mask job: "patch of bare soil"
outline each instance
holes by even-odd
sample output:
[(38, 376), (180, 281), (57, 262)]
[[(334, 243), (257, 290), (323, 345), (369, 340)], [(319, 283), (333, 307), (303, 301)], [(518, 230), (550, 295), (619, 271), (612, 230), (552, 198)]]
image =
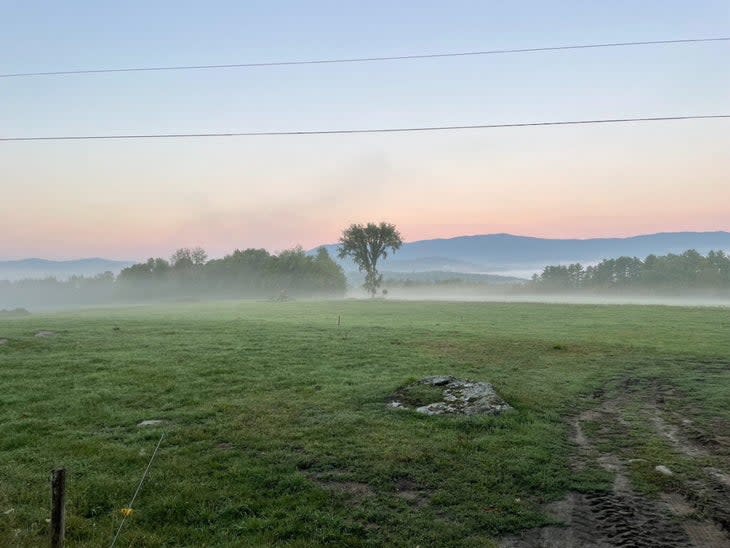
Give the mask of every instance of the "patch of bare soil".
[(673, 446), (680, 453), (691, 458), (706, 456), (714, 454), (730, 454), (730, 440), (727, 436), (730, 432), (730, 425), (723, 425), (720, 420), (709, 432), (698, 428), (690, 417), (681, 415), (668, 409), (667, 403), (681, 398), (674, 390), (654, 385), (651, 389), (653, 397), (646, 398), (643, 402), (644, 408), (656, 432)]
[(8, 343), (8, 339), (0, 339), (0, 346), (6, 345)]
[[(672, 415), (663, 408), (664, 398), (657, 398), (645, 406), (656, 433), (672, 446), (676, 452), (690, 459), (724, 456), (728, 454), (728, 448), (722, 437), (715, 435), (725, 430), (709, 433), (696, 428), (690, 419)], [(713, 467), (704, 467), (704, 477), (700, 480), (685, 481), (680, 488), (682, 495), (698, 510), (718, 524), (726, 533), (730, 533), (730, 474)], [(723, 546), (730, 546), (729, 542)]]
[[(703, 481), (693, 481), (685, 483), (681, 488), (681, 492), (691, 504), (695, 507), (704, 515), (708, 516), (722, 528), (726, 534), (730, 531), (730, 488), (710, 475)], [(730, 547), (730, 541), (724, 545)]]
[(717, 481), (726, 487), (730, 489), (730, 475), (714, 468), (706, 468), (705, 471)]
[(349, 481), (333, 481), (331, 482), (318, 482), (323, 486), (328, 489), (336, 492), (351, 495), (360, 498), (368, 497), (374, 495), (374, 492), (368, 484), (359, 482)]
[[(587, 435), (585, 425), (591, 423), (594, 438), (600, 439), (608, 432), (618, 436), (631, 426), (621, 417), (621, 409), (631, 402), (631, 388), (619, 398), (607, 399), (596, 409), (585, 412), (574, 418), (572, 425), (572, 440), (576, 449), (571, 465), (576, 471), (593, 462), (614, 476), (611, 491), (582, 494), (570, 493), (565, 499), (550, 504), (544, 509), (551, 518), (562, 524), (530, 530), (520, 536), (506, 539), (501, 544), (502, 548), (660, 547), (730, 548), (728, 520), (730, 509), (730, 488), (724, 481), (730, 479), (721, 471), (708, 472), (706, 481), (691, 483), (685, 482), (681, 492), (662, 493), (659, 500), (647, 497), (633, 489), (626, 468), (626, 463), (616, 454), (600, 451), (594, 439)], [(656, 406), (648, 405), (647, 414), (656, 431), (687, 458), (698, 458), (710, 453), (706, 446), (699, 446), (686, 439), (680, 428), (663, 417)], [(595, 396), (604, 399), (603, 390)]]
[[(355, 505), (378, 495), (377, 491), (367, 483), (353, 480), (351, 473), (345, 470), (332, 469), (316, 471), (307, 466), (298, 469), (311, 481), (319, 487), (335, 495), (344, 495), (350, 504)], [(401, 478), (394, 481), (392, 494), (412, 507), (419, 509), (429, 505), (433, 493), (427, 488), (408, 478)]]
[(653, 409), (650, 418), (652, 425), (657, 433), (671, 444), (677, 450), (681, 453), (689, 457), (694, 457), (707, 456), (708, 452), (705, 448), (692, 442), (681, 435), (679, 427), (673, 424), (667, 423), (660, 413), (657, 409)]
[(350, 480), (345, 473), (336, 471), (328, 472), (310, 472), (306, 474), (308, 478), (320, 487), (335, 494), (343, 494), (348, 496), (356, 502), (375, 495), (375, 492), (369, 484)]
[(408, 479), (401, 479), (396, 482), (395, 488), (397, 496), (412, 505), (419, 508), (427, 505), (431, 498), (431, 493), (426, 489), (420, 486), (416, 483)]
[(46, 338), (53, 337), (57, 334), (56, 333), (52, 331), (47, 331), (41, 330), (43, 331), (38, 331), (35, 335), (35, 337), (42, 338)]

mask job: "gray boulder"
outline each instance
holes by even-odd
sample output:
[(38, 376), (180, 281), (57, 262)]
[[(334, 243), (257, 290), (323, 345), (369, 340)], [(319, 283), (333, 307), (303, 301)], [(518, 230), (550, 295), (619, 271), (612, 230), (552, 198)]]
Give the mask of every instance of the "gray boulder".
[[(428, 377), (400, 389), (391, 399), (389, 403), (390, 407), (400, 409), (413, 409), (417, 412), (428, 415), (497, 415), (513, 409), (508, 403), (504, 401), (491, 384), (486, 382), (476, 382), (458, 379), (450, 376), (435, 376)], [(437, 389), (428, 391), (427, 395), (423, 395), (423, 387), (428, 387)], [(427, 403), (419, 400), (425, 398), (434, 400)]]

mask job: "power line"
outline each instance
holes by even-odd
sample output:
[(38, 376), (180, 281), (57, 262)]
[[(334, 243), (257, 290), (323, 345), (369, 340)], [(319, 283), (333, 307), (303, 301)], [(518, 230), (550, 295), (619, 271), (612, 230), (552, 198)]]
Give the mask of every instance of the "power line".
[(352, 63), (413, 60), (508, 54), (547, 52), (600, 48), (700, 43), (730, 41), (730, 37), (713, 37), (709, 38), (662, 40), (585, 44), (543, 47), (457, 52), (353, 58), (318, 59), (312, 60), (259, 62), (228, 64), (189, 65), (171, 66), (111, 68), (14, 73), (0, 74), (0, 78), (11, 78), (45, 76), (82, 75), (109, 73), (195, 70), (247, 68), (286, 66)]
[(234, 137), (293, 136), (352, 134), (395, 133), (467, 130), (555, 126), (626, 123), (673, 121), (709, 119), (730, 119), (730, 114), (719, 114), (717, 115), (699, 115), (598, 119), (507, 123), (495, 124), (407, 127), (393, 128), (371, 128), (349, 129), (264, 131), (242, 132), (179, 133), (155, 134), (90, 135), (37, 136), (21, 137), (0, 137), (0, 142), (23, 141), (125, 140), (151, 139)]

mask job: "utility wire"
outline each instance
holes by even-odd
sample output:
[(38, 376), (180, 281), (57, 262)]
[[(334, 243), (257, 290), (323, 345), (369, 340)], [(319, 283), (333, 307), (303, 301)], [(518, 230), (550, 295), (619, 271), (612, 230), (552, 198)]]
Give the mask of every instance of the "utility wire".
[(122, 520), (111, 543), (110, 548), (114, 548), (117, 540), (122, 530), (124, 524), (128, 515), (131, 515), (131, 512), (135, 500), (141, 489), (143, 483), (148, 473), (164, 437), (164, 432), (163, 432), (151, 457), (136, 490), (129, 504), (125, 509), (130, 510), (129, 514), (124, 512)]
[(408, 127), (392, 128), (337, 129), (325, 130), (305, 130), (233, 132), (143, 134), (101, 135), (72, 135), (52, 136), (0, 137), (0, 142), (39, 141), (116, 140), (195, 138), (228, 137), (296, 136), (349, 134), (396, 133), (469, 130), (553, 126), (651, 122), (711, 119), (730, 119), (730, 114), (718, 114), (716, 115), (699, 115), (598, 119), (531, 122), (495, 124)]
[(11, 78), (47, 76), (82, 75), (109, 73), (167, 71), (248, 68), (286, 66), (374, 62), (445, 58), (507, 54), (546, 52), (601, 48), (700, 43), (730, 41), (730, 37), (712, 37), (707, 38), (663, 40), (585, 44), (544, 47), (440, 53), (352, 58), (317, 59), (313, 60), (258, 62), (229, 64), (189, 65), (171, 66), (110, 68), (13, 73), (0, 74), (0, 78)]

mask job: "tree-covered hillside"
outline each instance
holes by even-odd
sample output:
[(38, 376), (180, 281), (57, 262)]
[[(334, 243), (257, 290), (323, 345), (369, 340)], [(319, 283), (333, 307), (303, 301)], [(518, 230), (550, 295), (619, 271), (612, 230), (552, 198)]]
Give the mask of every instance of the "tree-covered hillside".
[(604, 260), (593, 266), (584, 267), (578, 263), (545, 267), (542, 273), (533, 277), (531, 286), (540, 289), (586, 289), (601, 290), (608, 289), (675, 290), (689, 289), (706, 290), (730, 290), (730, 257), (722, 251), (711, 251), (705, 256), (692, 249), (680, 254), (650, 255), (643, 260), (636, 257), (622, 257)]

